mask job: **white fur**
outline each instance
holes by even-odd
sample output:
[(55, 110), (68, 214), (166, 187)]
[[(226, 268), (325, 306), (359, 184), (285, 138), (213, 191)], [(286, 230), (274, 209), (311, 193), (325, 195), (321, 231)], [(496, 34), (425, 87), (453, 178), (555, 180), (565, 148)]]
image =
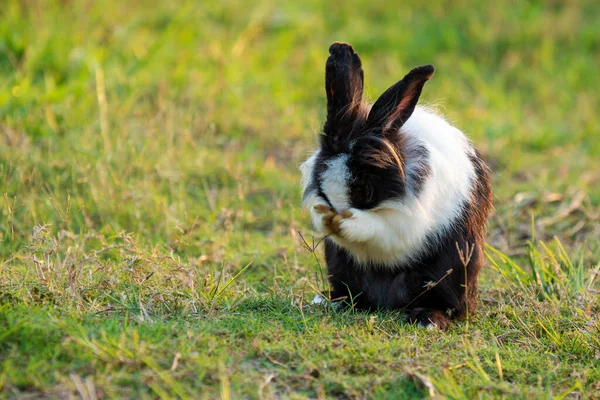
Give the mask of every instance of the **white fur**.
[(337, 212), (340, 212), (349, 208), (350, 207), (348, 181), (352, 177), (347, 165), (348, 155), (346, 154), (342, 154), (327, 161), (327, 168), (323, 173), (321, 177), (321, 188), (328, 198), (330, 202)]
[(331, 305), (332, 308), (336, 310), (340, 309), (342, 305), (342, 303), (338, 301), (331, 301), (318, 294), (313, 299), (310, 304), (314, 306), (327, 306)]
[[(341, 235), (336, 235), (331, 237), (337, 244), (347, 249), (358, 262), (364, 264), (396, 265), (405, 263), (437, 245), (437, 238), (443, 235), (460, 213), (462, 204), (469, 199), (475, 177), (475, 169), (468, 156), (474, 151), (463, 133), (435, 114), (418, 106), (412, 115), (400, 130), (406, 136), (408, 145), (405, 156), (405, 172), (409, 177), (411, 169), (416, 167), (417, 163), (411, 157), (410, 147), (419, 144), (424, 145), (429, 152), (430, 176), (426, 179), (418, 198), (414, 195), (412, 182), (406, 182), (409, 189), (405, 198), (399, 201), (386, 201), (371, 211), (351, 209), (353, 216), (340, 222)], [(339, 166), (344, 157), (340, 157), (331, 165), (338, 170), (338, 179), (332, 176), (333, 172), (324, 180), (330, 184), (323, 186), (323, 190), (331, 200), (332, 196), (339, 204), (334, 204), (338, 212), (344, 210), (343, 206), (347, 204), (347, 194), (342, 196), (342, 182), (347, 182), (349, 171)], [(315, 228), (325, 233), (322, 224), (322, 216), (313, 209), (313, 205), (326, 203), (315, 194), (304, 205), (310, 206)], [(433, 236), (432, 242), (425, 241), (431, 233), (438, 234)]]
[(302, 175), (302, 191), (304, 199), (303, 200), (303, 207), (306, 207), (309, 202), (316, 196), (316, 191), (314, 190), (310, 193), (306, 193), (307, 190), (312, 181), (313, 171), (315, 166), (316, 160), (320, 152), (321, 151), (317, 150), (300, 166), (300, 170)]
[[(327, 161), (327, 168), (321, 176), (321, 184), (322, 190), (326, 193), (329, 200), (336, 210), (340, 212), (349, 208), (348, 180), (352, 177), (346, 163), (349, 155), (344, 154)], [(313, 206), (320, 205), (329, 206), (325, 200), (317, 195), (316, 191), (304, 194), (303, 207), (310, 207), (314, 227), (319, 231), (328, 234), (322, 223), (322, 215), (315, 210)], [(315, 163), (319, 153), (318, 150), (301, 165), (303, 191), (304, 193), (312, 182)]]
[(317, 213), (314, 209), (314, 206), (319, 205), (323, 205), (328, 206), (325, 200), (318, 196), (316, 190), (312, 190), (311, 192), (307, 193), (308, 188), (312, 182), (315, 163), (320, 151), (317, 150), (299, 167), (302, 174), (303, 198), (303, 207), (310, 208), (313, 225), (317, 231), (324, 232), (325, 230), (322, 223), (322, 214)]
[(430, 322), (430, 323), (426, 325), (420, 324), (418, 325), (421, 327), (429, 331), (435, 330), (437, 329), (437, 325), (433, 323)]

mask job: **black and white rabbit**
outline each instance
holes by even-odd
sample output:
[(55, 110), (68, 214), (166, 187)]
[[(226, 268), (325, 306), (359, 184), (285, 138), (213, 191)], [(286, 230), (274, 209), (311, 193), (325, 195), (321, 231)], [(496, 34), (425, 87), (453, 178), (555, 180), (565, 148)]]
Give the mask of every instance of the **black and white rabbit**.
[[(477, 278), (484, 261), (484, 243), (487, 219), (492, 206), (488, 169), (463, 133), (436, 114), (416, 106), (424, 84), (434, 74), (434, 67), (429, 65), (416, 68), (382, 94), (372, 107), (362, 100), (364, 79), (360, 58), (349, 44), (336, 42), (329, 49), (330, 55), (326, 64), (327, 117), (320, 140), (320, 148), (301, 166), (303, 189), (303, 205), (310, 208), (315, 228), (328, 235), (325, 241), (325, 252), (332, 300), (344, 298), (360, 309), (400, 309), (406, 312), (410, 320), (429, 327), (447, 328), (451, 318), (464, 316), (467, 310), (474, 310), (476, 303)], [(466, 267), (462, 260), (472, 253)]]

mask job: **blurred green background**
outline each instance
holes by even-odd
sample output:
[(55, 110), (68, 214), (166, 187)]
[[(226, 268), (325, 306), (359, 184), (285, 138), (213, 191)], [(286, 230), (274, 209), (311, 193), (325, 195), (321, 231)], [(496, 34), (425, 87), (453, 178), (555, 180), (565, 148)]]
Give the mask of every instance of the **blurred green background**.
[[(110, 355), (101, 367), (83, 358), (97, 354), (76, 340), (108, 330), (107, 340), (119, 341), (132, 330), (117, 328), (132, 313), (144, 320), (143, 307), (122, 305), (131, 301), (152, 310), (153, 320), (176, 321), (161, 327), (171, 334), (184, 323), (218, 336), (223, 326), (195, 320), (197, 298), (202, 279), (209, 295), (218, 282), (205, 277), (231, 276), (252, 261), (232, 299), (214, 319), (229, 317), (237, 301), (258, 301), (266, 293), (294, 299), (310, 297), (303, 280), (314, 280), (319, 269), (312, 255), (303, 249), (298, 230), (311, 242), (310, 220), (300, 207), (299, 165), (315, 146), (325, 113), (324, 68), (328, 46), (335, 41), (349, 41), (363, 58), (367, 96), (373, 100), (414, 66), (434, 63), (437, 72), (423, 91), (422, 102), (436, 108), (471, 138), (493, 170), (496, 212), (490, 220), (489, 243), (517, 261), (526, 260), (528, 240), (551, 240), (555, 235), (574, 259), (582, 257), (589, 272), (600, 258), (600, 142), (598, 133), (600, 101), (600, 4), (594, 0), (540, 1), (388, 1), (164, 1), (4, 0), (0, 6), (0, 195), (4, 196), (0, 213), (1, 323), (13, 333), (0, 337), (1, 363), (0, 386), (12, 393), (61, 393), (78, 385), (66, 377), (73, 371), (100, 381), (113, 373)], [(105, 381), (99, 391), (109, 395), (134, 386), (132, 393), (165, 393), (181, 397), (198, 385), (227, 397), (228, 383), (255, 396), (264, 376), (229, 374), (233, 355), (255, 359), (241, 350), (246, 342), (266, 340), (246, 331), (246, 338), (221, 355), (200, 354), (208, 365), (189, 364), (195, 371), (208, 371), (209, 380), (176, 375), (153, 386), (144, 380), (144, 368), (166, 377), (174, 357), (157, 355), (158, 363), (124, 368), (138, 373), (121, 384)], [(367, 378), (386, 374), (373, 367), (358, 380), (342, 370), (326, 385), (297, 386), (293, 367), (281, 381), (282, 393), (303, 393), (307, 396), (371, 396), (395, 393), (393, 383), (381, 392)], [(594, 346), (588, 355), (556, 373), (540, 372), (551, 357), (533, 361), (539, 348), (520, 351), (513, 365), (564, 389), (571, 384), (566, 371), (574, 365), (588, 365), (581, 384), (591, 386), (598, 367), (593, 362)], [(416, 362), (431, 367), (444, 394), (469, 397), (477, 392), (478, 372), (471, 372), (464, 385), (450, 381), (430, 358)], [(44, 355), (35, 355), (26, 329), (43, 326), (62, 332)], [(515, 375), (511, 394), (545, 393), (534, 380)], [(483, 278), (484, 297), (493, 297), (498, 276), (489, 271)], [(69, 356), (56, 350), (65, 338), (80, 344)], [(427, 344), (431, 357), (447, 353), (448, 342)], [(225, 329), (234, 332), (259, 320), (260, 312)], [(302, 365), (318, 369), (319, 355), (307, 351)], [(192, 283), (178, 286), (169, 279), (186, 270)], [(111, 318), (86, 324), (86, 318), (109, 309)], [(300, 312), (275, 302), (272, 306), (278, 316)], [(166, 351), (179, 345), (167, 341), (155, 346)], [(272, 321), (267, 318), (256, 329), (264, 332)], [(299, 355), (276, 358), (283, 364)], [(327, 341), (332, 332), (325, 329), (321, 340)], [(149, 328), (147, 344), (156, 334)], [(380, 366), (392, 369), (387, 359)], [(496, 368), (493, 360), (484, 370)]]
[[(65, 206), (67, 194), (80, 212), (68, 227), (135, 231), (152, 240), (163, 239), (185, 215), (213, 219), (221, 208), (242, 209), (261, 221), (246, 228), (265, 225), (281, 234), (279, 222), (298, 218), (298, 173), (296, 168), (313, 146), (324, 115), (323, 66), (329, 43), (338, 40), (351, 42), (365, 61), (367, 93), (372, 100), (414, 66), (433, 62), (438, 72), (424, 92), (423, 102), (435, 106), (472, 138), (496, 173), (496, 206), (501, 212), (518, 192), (546, 193), (585, 190), (594, 205), (600, 203), (597, 162), (600, 152), (597, 130), (599, 45), (598, 6), (594, 1), (541, 2), (500, 2), (493, 6), (479, 2), (457, 1), (392, 5), (385, 2), (280, 2), (8, 1), (3, 8), (0, 36), (0, 108), (4, 141), (0, 171), (4, 192), (26, 205), (15, 218), (16, 235), (23, 235), (34, 225), (60, 217), (48, 197)], [(4, 241), (3, 255), (15, 247)]]

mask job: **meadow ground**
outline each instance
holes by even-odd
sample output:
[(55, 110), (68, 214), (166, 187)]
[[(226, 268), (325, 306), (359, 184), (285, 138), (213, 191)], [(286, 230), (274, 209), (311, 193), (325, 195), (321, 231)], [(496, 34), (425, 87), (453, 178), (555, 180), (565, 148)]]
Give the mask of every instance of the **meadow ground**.
[[(547, 1), (406, 1), (395, 7), (387, 1), (130, 1), (4, 0), (0, 8), (0, 239), (0, 397), (167, 398), (415, 398), (433, 395), (443, 398), (600, 398), (600, 245), (600, 117), (600, 6), (596, 0)], [(315, 145), (324, 114), (324, 67), (329, 43), (338, 40), (351, 42), (364, 59), (368, 95), (373, 98), (415, 66), (432, 62), (438, 70), (421, 97), (469, 134), (494, 171), (495, 213), (490, 220), (488, 257), (477, 313), (444, 333), (419, 329), (404, 322), (400, 314), (339, 311), (306, 305), (318, 290), (325, 290), (320, 250), (306, 250), (299, 231), (313, 247), (308, 215), (300, 209), (299, 164)]]

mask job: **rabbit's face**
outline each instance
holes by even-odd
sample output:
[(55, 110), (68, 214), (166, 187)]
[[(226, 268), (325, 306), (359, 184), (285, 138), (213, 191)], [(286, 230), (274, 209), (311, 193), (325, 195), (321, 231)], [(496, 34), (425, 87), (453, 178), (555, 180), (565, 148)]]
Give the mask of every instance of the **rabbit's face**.
[(324, 202), (339, 212), (352, 208), (366, 210), (378, 207), (384, 201), (402, 198), (405, 192), (404, 176), (398, 143), (393, 144), (376, 136), (367, 135), (350, 143), (349, 147), (346, 151), (338, 153), (331, 153), (322, 149), (309, 158), (301, 168), (305, 185), (304, 192), (305, 201), (310, 197), (317, 197)]
[(375, 208), (385, 201), (401, 199), (405, 193), (405, 183), (400, 150), (398, 146), (402, 143), (392, 143), (387, 140), (374, 135), (375, 136), (366, 136), (354, 142), (347, 163), (349, 167), (351, 178), (348, 182), (348, 191), (351, 204), (353, 208), (366, 210)]
[(376, 207), (384, 201), (404, 196), (405, 190), (402, 152), (403, 140), (398, 134), (400, 127), (408, 120), (415, 108), (424, 84), (433, 75), (434, 69), (431, 65), (416, 68), (382, 94), (371, 108), (362, 100), (364, 77), (360, 57), (349, 44), (336, 42), (329, 47), (330, 55), (326, 63), (325, 87), (327, 98), (327, 117), (320, 140), (321, 149), (305, 162), (301, 168), (303, 175), (303, 204), (308, 205), (310, 199), (318, 199), (339, 212), (352, 208), (366, 210)]

